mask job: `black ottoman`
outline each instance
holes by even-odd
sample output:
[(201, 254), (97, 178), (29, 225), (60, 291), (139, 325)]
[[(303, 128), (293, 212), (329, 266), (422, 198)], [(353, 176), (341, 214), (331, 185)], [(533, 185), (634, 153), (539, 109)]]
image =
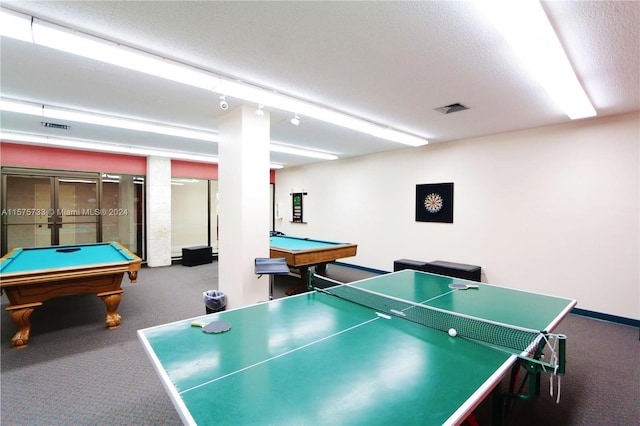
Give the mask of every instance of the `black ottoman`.
[(213, 262), (212, 247), (210, 246), (195, 246), (191, 247), (186, 247), (182, 249), (182, 266), (193, 266), (205, 264)]

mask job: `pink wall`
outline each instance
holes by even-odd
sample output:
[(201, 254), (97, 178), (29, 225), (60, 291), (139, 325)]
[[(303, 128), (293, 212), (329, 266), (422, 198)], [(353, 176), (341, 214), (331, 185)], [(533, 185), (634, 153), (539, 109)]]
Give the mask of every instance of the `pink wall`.
[(33, 145), (24, 145), (0, 142), (0, 165), (5, 166), (82, 171), (98, 171), (146, 175), (146, 158), (142, 157), (96, 152), (37, 146)]
[[(172, 160), (172, 176), (177, 177), (190, 178), (211, 179), (218, 180), (218, 165), (216, 164), (199, 163), (180, 160)], [(275, 183), (275, 170), (270, 170), (270, 183)]]
[[(146, 157), (57, 148), (0, 142), (0, 165), (6, 166), (64, 170), (93, 171), (146, 175)], [(185, 178), (218, 179), (218, 164), (192, 162), (180, 160), (172, 160), (172, 176)], [(275, 183), (275, 170), (270, 170), (270, 183)]]
[(218, 180), (218, 165), (209, 163), (198, 163), (181, 160), (171, 160), (171, 174), (173, 177), (177, 177), (201, 179), (211, 179)]

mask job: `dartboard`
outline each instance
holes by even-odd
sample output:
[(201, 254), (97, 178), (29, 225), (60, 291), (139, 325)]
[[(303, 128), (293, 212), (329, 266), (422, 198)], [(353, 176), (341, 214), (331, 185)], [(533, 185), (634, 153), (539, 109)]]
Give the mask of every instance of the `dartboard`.
[(439, 194), (435, 193), (430, 193), (425, 197), (424, 201), (424, 205), (426, 210), (431, 213), (436, 213), (442, 209), (443, 205), (443, 199)]

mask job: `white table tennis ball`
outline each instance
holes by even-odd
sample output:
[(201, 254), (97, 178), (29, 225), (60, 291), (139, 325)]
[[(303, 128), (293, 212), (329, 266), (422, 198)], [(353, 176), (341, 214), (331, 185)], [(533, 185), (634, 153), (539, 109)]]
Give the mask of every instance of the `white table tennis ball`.
[(457, 331), (453, 328), (451, 328), (448, 330), (448, 334), (452, 337), (455, 337), (457, 335)]

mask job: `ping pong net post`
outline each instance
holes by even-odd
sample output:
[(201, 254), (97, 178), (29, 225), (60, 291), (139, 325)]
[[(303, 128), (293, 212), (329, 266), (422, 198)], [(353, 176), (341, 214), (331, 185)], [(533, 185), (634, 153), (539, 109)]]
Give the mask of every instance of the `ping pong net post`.
[[(447, 333), (452, 328), (456, 330), (457, 335), (514, 355), (534, 365), (542, 371), (556, 375), (565, 375), (565, 347), (566, 337), (562, 335), (555, 335), (542, 331), (506, 324), (449, 311), (401, 299), (339, 282), (313, 273), (311, 279), (311, 284), (314, 290), (347, 300), (375, 310), (379, 312), (397, 317)], [(551, 362), (545, 362), (541, 360), (542, 351), (551, 338), (559, 342), (557, 349), (554, 344), (549, 346), (552, 353)]]

